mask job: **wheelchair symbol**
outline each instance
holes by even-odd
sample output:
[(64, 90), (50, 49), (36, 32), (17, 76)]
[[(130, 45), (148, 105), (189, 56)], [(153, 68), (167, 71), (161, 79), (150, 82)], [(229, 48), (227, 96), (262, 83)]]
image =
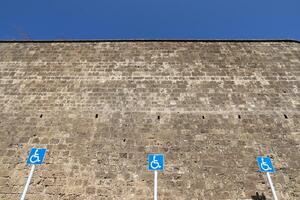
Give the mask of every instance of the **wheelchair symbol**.
[(150, 163), (151, 168), (155, 170), (158, 169), (162, 168), (161, 167), (158, 161), (157, 159), (156, 161), (156, 157), (154, 154), (153, 159)]
[(261, 159), (261, 164), (260, 165), (262, 170), (267, 171), (272, 170), (272, 168), (267, 164), (269, 163), (265, 162), (263, 156)]
[(31, 156), (29, 160), (30, 160), (30, 164), (31, 162), (32, 164), (41, 162), (38, 152), (38, 149), (36, 149), (34, 154)]

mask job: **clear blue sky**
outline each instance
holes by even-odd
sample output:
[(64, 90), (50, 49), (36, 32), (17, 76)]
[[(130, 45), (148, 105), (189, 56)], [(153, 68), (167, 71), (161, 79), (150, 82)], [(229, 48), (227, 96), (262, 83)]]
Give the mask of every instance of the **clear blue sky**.
[(6, 0), (1, 1), (0, 12), (0, 40), (17, 40), (28, 39), (39, 40), (72, 39), (293, 39), (300, 40), (300, 0), (183, 0), (68, 0)]

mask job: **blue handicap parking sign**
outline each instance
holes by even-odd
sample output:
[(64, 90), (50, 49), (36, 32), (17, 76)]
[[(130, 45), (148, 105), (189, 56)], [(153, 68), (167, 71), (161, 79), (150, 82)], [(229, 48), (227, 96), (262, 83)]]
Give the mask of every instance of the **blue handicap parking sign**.
[(26, 164), (30, 165), (34, 165), (43, 164), (43, 163), (45, 156), (46, 152), (46, 148), (32, 148), (28, 157), (27, 160)]
[(148, 154), (148, 170), (151, 171), (163, 171), (164, 169), (164, 163), (165, 159), (163, 154)]
[(268, 157), (257, 157), (257, 160), (260, 172), (273, 172), (271, 173), (275, 172), (275, 168), (273, 167), (271, 159)]

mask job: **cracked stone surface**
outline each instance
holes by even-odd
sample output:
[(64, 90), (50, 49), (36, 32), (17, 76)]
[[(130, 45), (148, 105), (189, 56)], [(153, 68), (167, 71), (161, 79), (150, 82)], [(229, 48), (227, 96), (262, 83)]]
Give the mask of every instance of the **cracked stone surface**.
[(262, 155), (270, 155), (277, 170), (272, 176), (279, 199), (300, 200), (300, 99), (299, 91), (300, 81), (300, 42), (249, 42), (151, 41), (105, 42), (49, 42), (45, 43), (31, 42), (24, 43), (12, 42), (0, 42), (0, 199), (14, 200), (19, 198), (31, 168), (24, 163), (31, 147), (43, 147), (48, 149), (44, 165), (36, 167), (27, 196), (28, 200), (61, 200), (129, 199), (140, 200), (153, 199), (153, 173), (147, 171), (147, 153), (164, 153), (166, 157), (165, 172), (159, 173), (158, 190), (160, 200), (218, 200), (233, 199), (248, 200), (255, 199), (256, 192), (271, 200), (271, 192), (265, 175), (258, 172), (256, 157)]

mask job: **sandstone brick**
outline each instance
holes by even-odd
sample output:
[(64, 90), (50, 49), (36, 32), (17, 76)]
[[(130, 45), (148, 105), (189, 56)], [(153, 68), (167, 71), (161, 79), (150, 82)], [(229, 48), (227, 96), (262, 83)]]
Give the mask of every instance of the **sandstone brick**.
[(0, 177), (6, 178), (9, 177), (9, 173), (10, 174), (8, 169), (2, 168), (0, 171)]
[(95, 187), (87, 187), (86, 189), (86, 193), (89, 194), (95, 194), (96, 190)]
[(10, 180), (6, 178), (2, 178), (1, 176), (0, 181), (0, 185), (5, 186), (3, 185), (7, 185), (10, 183), (8, 181)]
[(52, 144), (58, 144), (59, 143), (59, 139), (53, 138), (50, 140), (51, 145)]
[(63, 188), (59, 186), (47, 186), (45, 189), (45, 193), (48, 194), (57, 195), (63, 193)]

